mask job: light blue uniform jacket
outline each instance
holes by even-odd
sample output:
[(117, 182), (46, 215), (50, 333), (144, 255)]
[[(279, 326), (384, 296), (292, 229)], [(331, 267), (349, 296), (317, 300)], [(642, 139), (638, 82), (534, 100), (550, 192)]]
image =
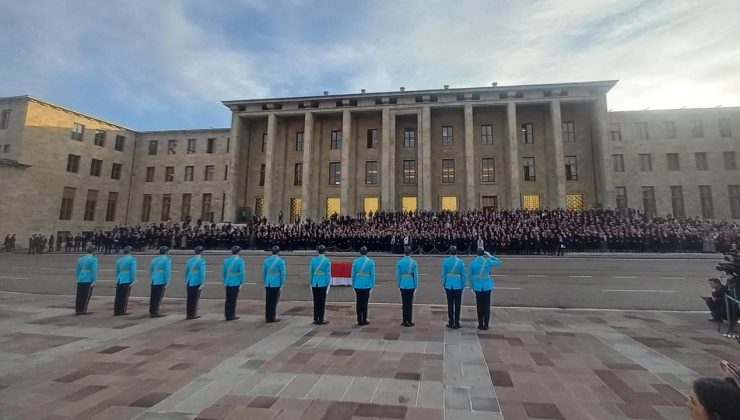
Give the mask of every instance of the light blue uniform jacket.
[(418, 286), (418, 279), (419, 275), (417, 262), (412, 258), (408, 256), (405, 256), (399, 260), (396, 265), (396, 273), (398, 288), (403, 289), (416, 289)]
[(442, 284), (445, 289), (459, 290), (465, 288), (465, 262), (456, 256), (451, 255), (444, 259), (441, 265), (441, 278)]
[(375, 265), (373, 260), (366, 256), (362, 256), (354, 260), (351, 271), (351, 277), (352, 287), (356, 289), (372, 289), (375, 284)]
[(199, 255), (192, 255), (187, 261), (185, 267), (185, 278), (186, 286), (200, 286), (205, 284), (206, 268), (205, 259)]
[(244, 283), (246, 268), (244, 259), (237, 255), (232, 255), (224, 260), (222, 268), (222, 274), (224, 286), (229, 287), (240, 286)]
[(284, 260), (281, 256), (273, 255), (265, 259), (262, 270), (262, 276), (265, 287), (282, 287), (285, 283), (286, 268)]
[(78, 283), (94, 283), (97, 278), (98, 264), (97, 257), (91, 254), (86, 254), (78, 259), (76, 270), (76, 276)]
[(165, 255), (159, 255), (152, 259), (150, 269), (151, 285), (165, 285), (169, 284), (171, 276), (171, 260), (169, 256)]
[(116, 284), (131, 284), (135, 281), (136, 277), (137, 263), (136, 258), (130, 255), (125, 255), (117, 259), (115, 269)]
[(309, 279), (311, 287), (326, 287), (330, 285), (331, 275), (331, 262), (325, 255), (318, 255), (311, 259), (309, 270)]
[(494, 256), (488, 257), (479, 256), (470, 262), (469, 269), (470, 288), (474, 291), (479, 292), (492, 290), (494, 287), (494, 280), (490, 273), (492, 268), (501, 265), (501, 261)]

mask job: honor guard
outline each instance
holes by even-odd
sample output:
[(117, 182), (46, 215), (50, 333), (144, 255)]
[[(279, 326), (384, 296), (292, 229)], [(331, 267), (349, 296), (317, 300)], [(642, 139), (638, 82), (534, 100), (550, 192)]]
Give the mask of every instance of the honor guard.
[(165, 245), (159, 248), (159, 255), (153, 258), (150, 267), (151, 286), (149, 314), (151, 318), (165, 316), (159, 313), (160, 306), (165, 292), (166, 287), (170, 280), (171, 274), (171, 259), (167, 254), (169, 250)]
[(331, 281), (330, 270), (331, 272), (331, 261), (325, 255), (325, 247), (321, 244), (317, 249), (318, 255), (312, 258), (309, 269), (309, 281), (312, 292), (314, 305), (314, 324), (319, 325), (330, 323), (324, 319), (325, 311), (325, 305), (327, 294)]
[(267, 323), (278, 322), (281, 320), (276, 318), (277, 306), (280, 296), (281, 289), (285, 282), (286, 267), (283, 258), (278, 255), (280, 250), (279, 246), (273, 246), (271, 250), (272, 255), (264, 260), (262, 271), (262, 276), (266, 292), (266, 301), (265, 314)]
[(373, 260), (367, 256), (368, 249), (363, 246), (360, 250), (360, 257), (354, 260), (351, 271), (351, 282), (356, 295), (356, 303), (357, 323), (362, 326), (370, 324), (367, 320), (368, 308), (368, 304), (370, 293), (375, 284), (375, 264)]
[(444, 259), (441, 266), (441, 281), (446, 294), (448, 309), (448, 322), (446, 327), (456, 329), (460, 328), (460, 310), (463, 290), (465, 286), (465, 264), (463, 260), (457, 257), (457, 250), (456, 246), (451, 246), (449, 250), (450, 256)]
[(200, 318), (197, 314), (198, 304), (202, 288), (205, 283), (206, 266), (205, 259), (201, 256), (204, 248), (201, 246), (194, 247), (194, 255), (187, 260), (184, 271), (187, 295), (186, 308), (186, 319), (190, 320)]
[(115, 267), (116, 289), (114, 304), (114, 316), (128, 315), (127, 308), (131, 288), (136, 278), (137, 265), (136, 258), (132, 256), (132, 249), (129, 245), (123, 248), (124, 255), (117, 259)]
[(94, 255), (95, 251), (95, 246), (88, 246), (86, 249), (87, 254), (79, 258), (76, 266), (77, 288), (75, 310), (75, 315), (85, 315), (90, 313), (87, 310), (97, 276), (98, 266), (97, 257)]
[(396, 263), (396, 274), (398, 286), (400, 290), (402, 302), (402, 316), (403, 320), (401, 325), (405, 327), (410, 327), (416, 325), (412, 322), (413, 314), (413, 300), (415, 291), (418, 286), (418, 266), (416, 261), (410, 257), (412, 250), (409, 245), (404, 248), (404, 256)]
[(232, 255), (224, 260), (222, 271), (222, 275), (225, 288), (225, 300), (224, 313), (226, 321), (232, 321), (240, 318), (236, 314), (236, 305), (239, 292), (244, 282), (245, 274), (245, 263), (243, 259), (239, 254), (242, 249), (238, 246), (233, 246), (231, 250)]
[(478, 324), (477, 328), (481, 330), (488, 330), (489, 326), (491, 295), (494, 285), (493, 279), (490, 272), (492, 268), (501, 265), (501, 261), (487, 252), (480, 246), (477, 250), (477, 257), (470, 262), (468, 275), (470, 283), (470, 288), (475, 292), (477, 312)]

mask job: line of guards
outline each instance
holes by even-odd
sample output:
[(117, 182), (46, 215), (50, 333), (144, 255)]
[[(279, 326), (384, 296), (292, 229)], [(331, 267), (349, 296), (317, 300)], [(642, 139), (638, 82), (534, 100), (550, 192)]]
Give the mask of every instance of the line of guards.
[[(475, 291), (478, 323), (477, 329), (485, 330), (489, 328), (491, 294), (494, 287), (491, 269), (502, 264), (499, 259), (479, 248), (467, 271), (463, 260), (457, 257), (457, 248), (452, 246), (447, 257), (442, 261), (440, 273), (442, 286), (445, 290), (448, 307), (448, 328), (460, 329), (460, 310), (463, 290), (468, 279), (470, 288)], [(354, 260), (351, 271), (351, 283), (356, 295), (357, 325), (368, 325), (368, 304), (371, 291), (375, 285), (375, 261), (367, 256), (367, 248), (361, 247), (360, 257)], [(278, 322), (277, 309), (281, 289), (285, 285), (286, 267), (284, 259), (279, 256), (280, 247), (274, 246), (269, 257), (264, 260), (261, 273), (266, 293), (265, 318), (268, 323)], [(331, 261), (325, 255), (325, 248), (322, 244), (317, 250), (317, 255), (311, 259), (308, 275), (314, 303), (314, 324), (321, 325), (329, 323), (324, 319), (326, 298), (331, 282)], [(244, 283), (246, 268), (244, 259), (240, 256), (241, 248), (236, 246), (231, 249), (232, 255), (225, 259), (222, 266), (222, 277), (225, 288), (224, 316), (227, 321), (236, 320), (236, 304), (239, 292)], [(413, 300), (419, 277), (417, 262), (410, 256), (412, 249), (407, 246), (404, 250), (404, 256), (396, 263), (396, 277), (402, 300), (402, 327), (413, 327)], [(206, 274), (206, 260), (202, 257), (203, 247), (194, 248), (194, 254), (186, 262), (184, 276), (187, 292), (186, 315), (188, 320), (199, 318), (198, 305)], [(157, 256), (152, 259), (149, 270), (151, 282), (149, 317), (161, 317), (160, 306), (167, 286), (171, 278), (171, 261), (168, 247), (161, 247)], [(131, 286), (136, 279), (137, 263), (130, 247), (125, 247), (123, 256), (118, 259), (115, 266), (116, 288), (114, 307), (114, 316), (128, 315), (127, 308)], [(85, 315), (97, 276), (98, 264), (94, 246), (86, 248), (87, 254), (79, 258), (76, 270), (77, 282), (76, 315)]]

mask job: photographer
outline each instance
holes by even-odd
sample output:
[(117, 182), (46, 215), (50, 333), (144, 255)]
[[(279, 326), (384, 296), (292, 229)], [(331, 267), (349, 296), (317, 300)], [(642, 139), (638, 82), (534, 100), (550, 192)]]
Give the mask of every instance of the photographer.
[(726, 315), (725, 296), (727, 289), (718, 278), (710, 278), (708, 281), (712, 290), (711, 297), (702, 297), (710, 311), (712, 317), (707, 320), (714, 322), (721, 322), (726, 320)]

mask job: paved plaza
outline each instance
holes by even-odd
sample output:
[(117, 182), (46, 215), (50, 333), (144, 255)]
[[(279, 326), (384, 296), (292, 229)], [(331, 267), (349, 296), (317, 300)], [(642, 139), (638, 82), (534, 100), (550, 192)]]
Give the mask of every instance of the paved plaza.
[(446, 308), (438, 305), (416, 305), (414, 328), (401, 328), (399, 305), (373, 304), (370, 308), (370, 326), (356, 327), (353, 305), (330, 303), (327, 315), (330, 325), (312, 326), (312, 308), (309, 302), (282, 302), (279, 307), (282, 323), (264, 324), (262, 301), (239, 300), (239, 321), (224, 322), (222, 300), (208, 299), (201, 301), (201, 320), (184, 321), (184, 300), (165, 299), (162, 318), (149, 319), (145, 299), (133, 298), (129, 316), (112, 318), (112, 298), (98, 295), (91, 301), (91, 316), (73, 316), (72, 297), (0, 292), (0, 418), (27, 419), (97, 418), (102, 419), (443, 419), (686, 419), (685, 396), (693, 379), (701, 375), (718, 375), (717, 362), (723, 358), (740, 364), (738, 345), (718, 334), (701, 313), (494, 308), (492, 329), (482, 333), (474, 329), (474, 307), (464, 307), (462, 330), (445, 330)]

